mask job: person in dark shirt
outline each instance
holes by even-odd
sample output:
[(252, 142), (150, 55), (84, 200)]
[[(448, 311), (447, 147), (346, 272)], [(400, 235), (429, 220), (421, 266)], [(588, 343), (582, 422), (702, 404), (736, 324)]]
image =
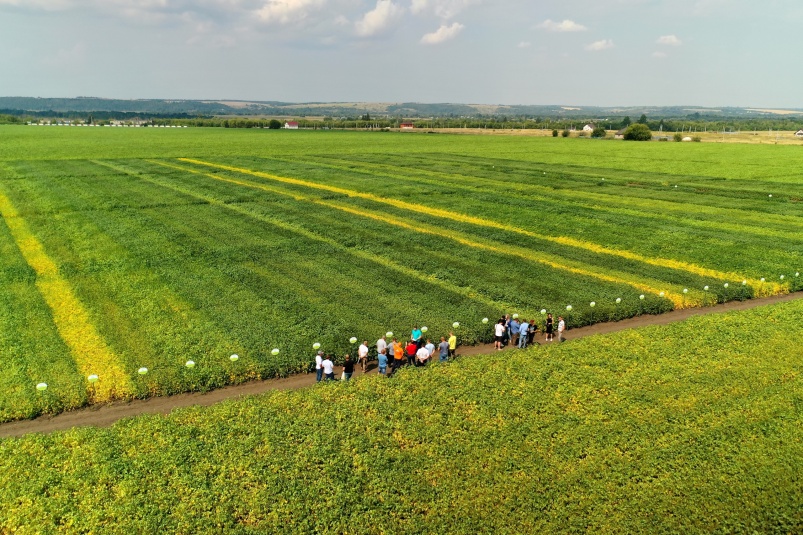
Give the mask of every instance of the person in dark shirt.
[(350, 354), (346, 354), (344, 363), (343, 368), (343, 380), (348, 381), (351, 377), (354, 371), (355, 362), (351, 360)]

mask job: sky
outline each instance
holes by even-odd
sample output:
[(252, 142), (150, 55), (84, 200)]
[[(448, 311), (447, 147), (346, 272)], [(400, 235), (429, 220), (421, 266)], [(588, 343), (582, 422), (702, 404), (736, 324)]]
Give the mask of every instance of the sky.
[(799, 0), (83, 0), (0, 0), (0, 96), (253, 100), (295, 102), (393, 102), (605, 106), (673, 106), (803, 108), (803, 74), (799, 36), (803, 21), (803, 3)]

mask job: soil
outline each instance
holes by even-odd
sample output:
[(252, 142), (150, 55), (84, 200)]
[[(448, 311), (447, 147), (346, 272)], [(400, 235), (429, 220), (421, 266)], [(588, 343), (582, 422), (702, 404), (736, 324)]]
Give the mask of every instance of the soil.
[[(288, 390), (309, 387), (315, 383), (315, 374), (302, 374), (287, 378), (256, 381), (227, 387), (204, 393), (189, 393), (170, 396), (97, 405), (54, 415), (44, 415), (35, 419), (9, 422), (0, 425), (0, 438), (21, 436), (30, 433), (47, 433), (84, 426), (107, 427), (121, 419), (144, 414), (168, 414), (174, 409), (196, 405), (207, 406), (226, 400), (258, 394), (271, 390)], [(567, 331), (565, 337), (567, 342), (589, 336), (654, 325), (663, 325), (684, 320), (693, 316), (744, 310), (766, 305), (795, 300), (803, 298), (803, 291), (791, 294), (780, 295), (743, 301), (734, 301), (712, 307), (677, 310), (659, 315), (644, 315), (617, 322), (600, 323)], [(458, 348), (458, 356), (473, 356), (489, 354), (495, 352), (492, 344)], [(366, 373), (376, 373), (376, 363), (371, 363)], [(537, 340), (544, 345), (543, 334), (539, 333)], [(363, 374), (357, 367), (354, 378)]]

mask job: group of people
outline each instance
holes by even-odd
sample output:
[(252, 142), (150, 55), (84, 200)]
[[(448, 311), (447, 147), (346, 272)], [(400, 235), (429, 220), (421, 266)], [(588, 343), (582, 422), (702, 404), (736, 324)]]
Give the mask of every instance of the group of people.
[[(425, 366), (434, 359), (437, 350), (439, 362), (444, 362), (456, 356), (457, 338), (453, 332), (449, 332), (449, 337), (442, 336), (437, 346), (430, 338), (425, 338), (422, 329), (418, 326), (413, 326), (409, 340), (404, 344), (395, 337), (388, 341), (386, 336), (380, 337), (375, 343), (379, 374), (389, 377), (402, 366)], [(537, 342), (535, 338), (538, 331), (537, 320), (518, 319), (517, 315), (506, 314), (494, 326), (494, 346), (498, 351), (509, 345), (522, 349)], [(351, 378), (357, 365), (366, 373), (370, 351), (367, 339), (358, 347), (356, 362), (349, 353), (344, 356), (341, 379), (347, 381)], [(315, 359), (316, 381), (335, 380), (335, 367), (331, 356), (325, 355), (323, 351), (318, 351)], [(551, 313), (546, 316), (544, 338), (545, 342), (553, 342), (556, 332), (558, 342), (563, 342), (566, 326), (563, 316), (558, 316), (556, 325)]]
[[(535, 337), (538, 330), (538, 325), (535, 319), (529, 320), (523, 318), (520, 322), (517, 316), (512, 317), (508, 314), (498, 320), (494, 327), (494, 346), (499, 351), (509, 343), (514, 347), (522, 349), (536, 342)], [(555, 332), (557, 332), (558, 341), (562, 342), (566, 326), (564, 318), (559, 315), (556, 327), (553, 317), (551, 313), (546, 316), (545, 329), (545, 342), (553, 342)]]
[[(450, 332), (448, 338), (442, 335), (437, 346), (428, 338), (424, 338), (422, 328), (414, 326), (409, 340), (404, 344), (395, 337), (388, 341), (384, 335), (376, 341), (376, 356), (378, 364), (378, 373), (385, 376), (389, 376), (402, 366), (424, 366), (433, 361), (437, 352), (439, 362), (444, 362), (456, 356), (457, 340), (454, 332)], [(341, 378), (347, 382), (352, 377), (356, 365), (360, 364), (363, 374), (367, 371), (370, 350), (368, 344), (368, 340), (364, 340), (358, 348), (357, 355), (357, 362), (353, 360), (350, 354), (345, 354)], [(329, 380), (335, 380), (335, 366), (330, 356), (319, 350), (315, 358), (316, 381)]]

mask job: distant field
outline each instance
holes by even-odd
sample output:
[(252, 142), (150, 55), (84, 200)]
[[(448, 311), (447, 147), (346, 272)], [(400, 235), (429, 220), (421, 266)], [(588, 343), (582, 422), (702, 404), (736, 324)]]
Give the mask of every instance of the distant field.
[(0, 441), (0, 532), (202, 533), (212, 529), (220, 533), (596, 533), (706, 533), (797, 534), (803, 532), (803, 493), (801, 487), (803, 396), (802, 300), (786, 304), (724, 315), (712, 315), (665, 327), (634, 330), (539, 349), (464, 359), (442, 366), (404, 370), (390, 381), (374, 375), (350, 383), (332, 384), (177, 411), (168, 416), (146, 416), (122, 421), (107, 429), (88, 428)]
[(405, 336), (414, 323), (424, 323), (435, 338), (454, 328), (464, 344), (489, 339), (491, 327), (480, 321), (513, 311), (543, 321), (542, 309), (566, 316), (570, 326), (799, 289), (803, 249), (803, 183), (799, 176), (803, 154), (797, 147), (663, 143), (640, 144), (573, 139), (373, 133), (204, 129), (121, 129), (0, 127), (0, 240), (3, 284), (0, 290), (0, 350), (6, 364), (0, 376), (0, 420), (22, 418), (104, 400), (208, 389), (253, 378), (285, 375), (308, 369), (314, 342), (339, 355), (355, 349), (349, 338), (374, 340), (387, 330)]

